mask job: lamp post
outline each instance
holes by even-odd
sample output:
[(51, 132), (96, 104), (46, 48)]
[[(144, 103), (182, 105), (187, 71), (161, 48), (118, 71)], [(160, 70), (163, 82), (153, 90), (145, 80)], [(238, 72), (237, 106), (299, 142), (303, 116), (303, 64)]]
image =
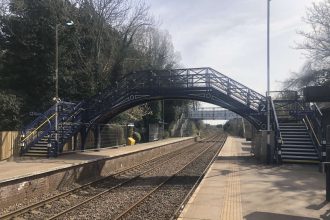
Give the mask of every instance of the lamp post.
[(58, 114), (59, 110), (58, 108), (60, 100), (58, 93), (58, 56), (59, 52), (58, 47), (58, 34), (60, 26), (71, 26), (75, 24), (73, 23), (75, 22), (72, 21), (68, 22), (63, 25), (59, 23), (60, 24), (56, 24), (55, 29), (55, 96), (53, 100), (55, 101), (55, 140), (55, 144), (57, 149), (57, 153), (59, 153), (58, 142), (59, 144), (58, 131)]
[(271, 159), (271, 154), (270, 137), (270, 133), (271, 129), (270, 124), (270, 83), (270, 1), (272, 0), (267, 0), (267, 90), (266, 94), (267, 104), (267, 163), (270, 163)]

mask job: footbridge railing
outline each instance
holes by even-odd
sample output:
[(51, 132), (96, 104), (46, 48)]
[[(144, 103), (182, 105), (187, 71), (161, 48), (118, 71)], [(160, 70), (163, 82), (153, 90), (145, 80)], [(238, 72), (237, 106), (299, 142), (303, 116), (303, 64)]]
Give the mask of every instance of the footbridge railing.
[(234, 112), (250, 121), (257, 129), (266, 129), (266, 98), (257, 92), (211, 68), (191, 68), (189, 69), (151, 70), (134, 72), (125, 76), (94, 96), (79, 103), (72, 103), (72, 105), (62, 105), (64, 111), (59, 111), (59, 143), (54, 143), (54, 137), (55, 133), (54, 124), (54, 116), (55, 110), (54, 106), (44, 113), (47, 119), (40, 117), (25, 129), (22, 132), (22, 138), (23, 152), (27, 150), (32, 145), (47, 136), (53, 149), (55, 146), (61, 148), (67, 140), (78, 132), (83, 131), (81, 136), (85, 136), (90, 128), (97, 123), (105, 123), (118, 114), (130, 108), (149, 101), (164, 99), (189, 99), (207, 102), (220, 106)]
[(86, 107), (89, 109), (88, 114), (86, 118), (91, 124), (99, 120), (107, 120), (119, 112), (149, 100), (166, 98), (191, 99), (212, 103), (221, 106), (247, 118), (251, 122), (258, 127), (265, 123), (266, 102), (266, 98), (257, 92), (226, 76), (210, 68), (192, 68), (194, 69), (155, 70), (135, 72), (124, 77), (113, 86), (106, 89), (96, 96), (90, 99)]

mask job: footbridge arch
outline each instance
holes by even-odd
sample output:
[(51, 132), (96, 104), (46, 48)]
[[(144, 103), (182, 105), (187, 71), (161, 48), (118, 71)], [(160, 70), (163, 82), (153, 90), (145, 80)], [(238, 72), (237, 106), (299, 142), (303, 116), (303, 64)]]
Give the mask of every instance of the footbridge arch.
[[(113, 117), (126, 110), (133, 107), (153, 100), (170, 99), (187, 99), (201, 101), (217, 105), (236, 113), (246, 119), (258, 129), (266, 129), (266, 97), (234, 80), (211, 68), (190, 68), (188, 69), (152, 70), (134, 72), (124, 77), (113, 85), (103, 90), (97, 95), (79, 103), (60, 102), (53, 106), (24, 128), (21, 132), (21, 153), (26, 154), (36, 143), (40, 147), (43, 143), (48, 156), (57, 155), (63, 147), (73, 136), (76, 138), (78, 134), (82, 136), (82, 145), (84, 144), (89, 131), (93, 128), (96, 138), (100, 132), (100, 126), (94, 126), (94, 125), (106, 123)], [(45, 139), (47, 139), (47, 143), (45, 146)]]
[(83, 121), (88, 124), (101, 123), (105, 122), (121, 112), (133, 107), (153, 100), (170, 99), (187, 99), (201, 101), (217, 105), (236, 113), (245, 118), (250, 122), (258, 129), (265, 129), (266, 125), (266, 97), (236, 81), (211, 68), (191, 68), (187, 69), (151, 70), (134, 72), (126, 76), (116, 83), (116, 86), (106, 89), (96, 96), (92, 98), (84, 104), (86, 110), (83, 117)]

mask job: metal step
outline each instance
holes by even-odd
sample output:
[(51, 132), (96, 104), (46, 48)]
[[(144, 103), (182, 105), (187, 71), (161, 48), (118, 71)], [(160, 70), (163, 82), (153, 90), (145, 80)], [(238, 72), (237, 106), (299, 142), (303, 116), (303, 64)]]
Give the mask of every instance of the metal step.
[(314, 149), (311, 148), (281, 148), (282, 151), (297, 151), (297, 149), (299, 149), (300, 152), (315, 152), (317, 151), (313, 148)]
[(281, 135), (283, 139), (288, 138), (306, 138), (310, 139), (310, 136), (306, 134), (307, 135), (293, 135), (281, 134)]
[(295, 129), (280, 129), (280, 132), (284, 133), (289, 132), (298, 132), (299, 133), (304, 132), (308, 132), (308, 130), (304, 129), (297, 129), (293, 128)]
[(295, 152), (291, 151), (283, 151), (282, 149), (282, 157), (285, 155), (291, 155), (289, 156), (293, 155), (296, 156), (303, 155), (310, 156), (314, 156), (318, 158), (318, 156), (316, 152), (305, 152), (293, 151)]
[(281, 135), (292, 135), (303, 136), (301, 135), (309, 136), (309, 133), (306, 131), (280, 131)]
[(279, 126), (280, 129), (308, 129), (304, 126)]
[(33, 150), (42, 150), (46, 149), (47, 151), (48, 147), (43, 147), (35, 146), (31, 146), (30, 149)]
[(279, 126), (305, 126), (305, 124), (303, 123), (291, 123), (279, 122)]
[(34, 146), (41, 147), (47, 147), (47, 142), (46, 144), (42, 143), (37, 142), (39, 143), (34, 144)]
[(295, 132), (299, 133), (299, 134), (304, 132), (307, 133), (308, 133), (308, 130), (306, 129), (301, 129), (287, 130), (280, 129), (280, 132), (285, 133), (290, 133), (290, 134)]
[(289, 142), (292, 141), (304, 142), (305, 141), (312, 141), (312, 140), (309, 136), (307, 137), (289, 137), (285, 136), (284, 138), (282, 135), (282, 140), (285, 141)]
[(299, 144), (305, 145), (305, 144), (309, 145), (313, 145), (313, 142), (311, 140), (308, 140), (304, 141), (283, 141), (283, 144), (298, 144), (301, 145)]
[(302, 156), (286, 155), (282, 155), (282, 159), (300, 159), (315, 160), (319, 160), (318, 156)]
[(311, 164), (318, 164), (319, 162), (319, 160), (313, 160), (297, 159), (282, 159), (282, 162), (285, 163), (296, 163)]
[(47, 155), (48, 154), (48, 150), (47, 149), (45, 150), (39, 150), (29, 149), (27, 153), (31, 154), (29, 153), (36, 154), (43, 154)]
[(29, 152), (25, 154), (22, 156), (36, 157), (46, 157), (49, 155), (45, 154), (33, 153), (29, 153)]
[(282, 144), (281, 147), (284, 148), (288, 147), (289, 148), (311, 148), (315, 149), (314, 145), (303, 145), (289, 144)]
[(306, 126), (304, 124), (298, 125), (281, 125), (280, 123), (279, 127), (282, 128), (305, 128), (306, 130)]
[(283, 136), (294, 137), (305, 137), (303, 136), (307, 137), (310, 137), (308, 132), (304, 133), (298, 133), (294, 134), (294, 132), (281, 132), (282, 137)]

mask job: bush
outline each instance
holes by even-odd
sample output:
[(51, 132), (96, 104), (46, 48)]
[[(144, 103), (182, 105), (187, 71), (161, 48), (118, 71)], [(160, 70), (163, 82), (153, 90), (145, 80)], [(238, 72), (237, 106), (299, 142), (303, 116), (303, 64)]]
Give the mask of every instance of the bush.
[(133, 133), (133, 138), (135, 139), (137, 143), (141, 141), (141, 137), (140, 133), (136, 132)]
[(20, 112), (22, 104), (21, 100), (15, 95), (6, 93), (2, 91), (0, 91), (0, 131), (17, 130), (20, 126), (21, 122), (20, 119)]
[(165, 139), (170, 137), (170, 135), (169, 131), (164, 131), (164, 136), (163, 134), (164, 137), (163, 138)]

